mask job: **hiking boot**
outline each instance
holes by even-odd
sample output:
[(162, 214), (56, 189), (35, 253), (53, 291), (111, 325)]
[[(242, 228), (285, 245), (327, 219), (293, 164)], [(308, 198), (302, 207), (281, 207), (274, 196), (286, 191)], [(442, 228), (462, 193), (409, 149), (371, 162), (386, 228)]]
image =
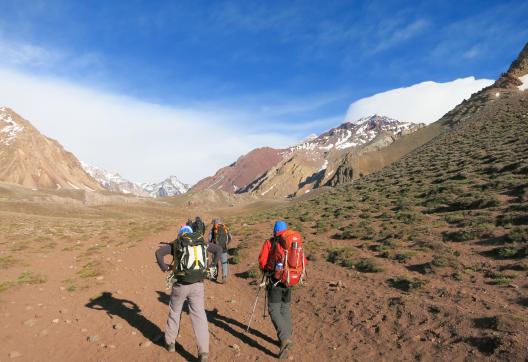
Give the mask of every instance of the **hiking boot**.
[(172, 344), (166, 344), (165, 348), (166, 348), (167, 351), (173, 353), (171, 352), (175, 352), (175, 343), (170, 343)]
[(283, 342), (281, 342), (281, 347), (279, 355), (279, 359), (284, 360), (284, 359), (288, 359), (290, 350), (293, 345), (293, 341), (291, 339), (287, 339)]
[(203, 352), (205, 353), (200, 353), (199, 356), (199, 361), (202, 362), (207, 362), (208, 360), (208, 353)]

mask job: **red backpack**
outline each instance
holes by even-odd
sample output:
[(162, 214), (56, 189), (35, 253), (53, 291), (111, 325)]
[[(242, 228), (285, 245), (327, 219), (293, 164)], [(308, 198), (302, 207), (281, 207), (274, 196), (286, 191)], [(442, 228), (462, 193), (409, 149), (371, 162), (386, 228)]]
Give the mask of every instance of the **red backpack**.
[[(303, 279), (305, 271), (305, 258), (304, 254), (301, 234), (297, 231), (287, 230), (285, 232), (271, 239), (272, 245), (268, 259), (268, 269), (274, 271), (274, 278), (289, 287), (297, 284)], [(275, 268), (279, 262), (283, 264), (283, 268), (279, 269)]]

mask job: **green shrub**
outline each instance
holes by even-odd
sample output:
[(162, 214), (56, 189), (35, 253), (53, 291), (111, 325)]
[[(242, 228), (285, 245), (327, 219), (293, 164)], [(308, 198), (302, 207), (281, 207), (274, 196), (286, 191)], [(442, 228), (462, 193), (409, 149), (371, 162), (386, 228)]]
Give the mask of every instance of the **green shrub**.
[(331, 263), (344, 265), (345, 264), (349, 265), (349, 260), (351, 260), (353, 253), (353, 252), (350, 248), (344, 247), (336, 247), (338, 248), (333, 248), (328, 250), (327, 253), (327, 261), (331, 262)]
[(100, 262), (96, 261), (91, 261), (83, 266), (77, 273), (81, 278), (87, 278), (96, 277), (102, 275), (102, 265)]
[(461, 242), (475, 239), (475, 235), (472, 231), (466, 230), (456, 230), (458, 231), (447, 232), (447, 231), (442, 233), (443, 239), (444, 241)]
[(377, 266), (373, 260), (367, 259), (362, 259), (360, 260), (354, 264), (355, 269), (361, 272), (368, 273), (373, 273), (382, 272), (383, 270), (381, 267)]
[(519, 226), (521, 227), (515, 227), (513, 228), (508, 236), (508, 239), (512, 242), (519, 243), (528, 242), (528, 227), (524, 226)]
[(507, 274), (496, 272), (486, 275), (491, 279), (489, 283), (489, 284), (498, 285), (508, 285), (515, 279), (515, 275)]
[(403, 291), (409, 292), (413, 290), (418, 289), (424, 286), (425, 282), (417, 279), (413, 279), (405, 277), (395, 277), (397, 278), (392, 278), (388, 280), (389, 285), (394, 288), (399, 289)]

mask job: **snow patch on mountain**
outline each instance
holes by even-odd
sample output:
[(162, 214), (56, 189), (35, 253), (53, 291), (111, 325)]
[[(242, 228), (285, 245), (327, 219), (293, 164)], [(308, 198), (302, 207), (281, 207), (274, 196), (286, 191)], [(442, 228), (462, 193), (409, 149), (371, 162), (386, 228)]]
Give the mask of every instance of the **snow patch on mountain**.
[(144, 190), (141, 186), (126, 179), (122, 177), (119, 173), (115, 172), (110, 172), (100, 168), (81, 162), (83, 169), (98, 182), (102, 186), (107, 190), (127, 194), (133, 194), (138, 196), (149, 197), (149, 193)]
[(525, 75), (520, 77), (519, 76), (519, 80), (523, 83), (519, 86), (518, 85), (518, 89), (522, 91), (527, 90), (528, 90), (528, 74)]
[(175, 176), (171, 176), (159, 183), (145, 183), (141, 185), (143, 189), (147, 192), (153, 197), (161, 197), (178, 195), (186, 193), (190, 189), (190, 185), (186, 184), (182, 182)]
[[(8, 124), (1, 129), (0, 130), (0, 134), (6, 134), (0, 137), (0, 144), (9, 145), (17, 136), (17, 134), (21, 132), (24, 128), (24, 127), (15, 122), (11, 116), (7, 111), (6, 107), (0, 107), (0, 121)], [(1, 122), (0, 125), (1, 127)]]
[(377, 115), (361, 118), (352, 122), (346, 122), (315, 138), (311, 137), (299, 144), (290, 148), (290, 152), (300, 150), (308, 150), (329, 151), (333, 149), (340, 150), (361, 146), (366, 144), (373, 140), (380, 132), (385, 131), (398, 136), (410, 133), (419, 128), (423, 127), (423, 124), (418, 124), (410, 122), (403, 122), (388, 117)]

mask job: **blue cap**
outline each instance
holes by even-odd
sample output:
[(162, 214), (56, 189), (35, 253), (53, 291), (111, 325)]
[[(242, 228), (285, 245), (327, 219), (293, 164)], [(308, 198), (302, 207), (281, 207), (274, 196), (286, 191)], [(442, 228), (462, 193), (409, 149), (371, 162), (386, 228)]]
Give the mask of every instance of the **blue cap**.
[(184, 233), (193, 233), (193, 231), (191, 227), (186, 225), (187, 226), (183, 226), (179, 231), (178, 235), (180, 235)]
[(277, 234), (279, 232), (283, 231), (287, 229), (287, 225), (285, 221), (279, 220), (280, 221), (276, 221), (274, 227), (274, 231), (273, 229), (274, 234)]

